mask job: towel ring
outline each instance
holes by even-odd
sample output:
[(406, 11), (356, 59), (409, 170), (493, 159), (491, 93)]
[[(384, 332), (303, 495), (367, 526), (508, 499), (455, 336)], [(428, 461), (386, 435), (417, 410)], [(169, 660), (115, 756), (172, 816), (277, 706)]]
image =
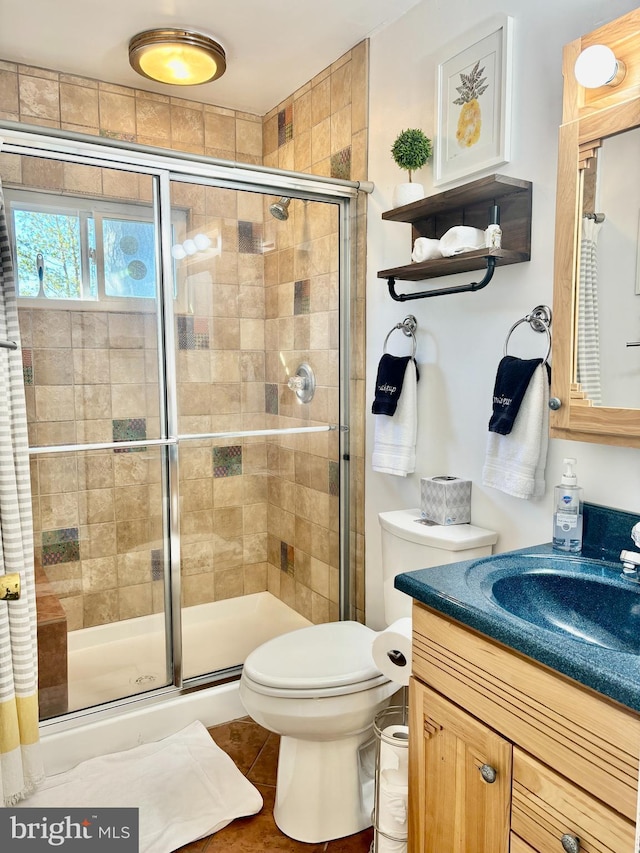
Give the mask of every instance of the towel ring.
[(543, 361), (544, 364), (548, 364), (548, 360), (551, 353), (552, 341), (550, 326), (551, 325), (552, 313), (550, 308), (544, 305), (540, 305), (533, 309), (533, 311), (514, 323), (507, 334), (505, 342), (503, 355), (506, 357), (509, 340), (511, 335), (516, 328), (523, 323), (528, 323), (533, 331), (540, 333), (546, 333), (548, 341), (547, 351)]
[(414, 315), (407, 315), (402, 322), (397, 323), (388, 333), (385, 338), (383, 346), (383, 353), (386, 353), (387, 343), (389, 338), (394, 331), (398, 330), (402, 330), (405, 335), (412, 338), (412, 358), (415, 358), (417, 346), (415, 334), (417, 327), (417, 321)]

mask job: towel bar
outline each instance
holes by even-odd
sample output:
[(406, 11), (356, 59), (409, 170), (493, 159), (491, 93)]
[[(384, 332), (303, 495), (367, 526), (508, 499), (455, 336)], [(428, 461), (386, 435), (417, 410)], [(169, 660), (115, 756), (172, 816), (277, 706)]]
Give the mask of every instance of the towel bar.
[(509, 340), (512, 333), (517, 327), (523, 323), (528, 323), (533, 331), (540, 333), (546, 333), (548, 341), (548, 347), (543, 363), (547, 364), (551, 353), (552, 341), (550, 326), (551, 325), (552, 313), (550, 307), (543, 305), (539, 305), (528, 314), (514, 323), (508, 331), (505, 341), (503, 355), (506, 357)]
[(407, 315), (402, 322), (397, 323), (388, 333), (385, 338), (383, 346), (383, 353), (386, 352), (387, 343), (390, 336), (395, 330), (402, 330), (406, 337), (412, 337), (412, 357), (415, 358), (417, 346), (415, 334), (417, 327), (417, 321), (414, 315)]
[(390, 296), (396, 301), (404, 302), (410, 300), (425, 298), (442, 295), (447, 295), (460, 292), (476, 291), (485, 287), (492, 279), (496, 264), (496, 258), (492, 256), (486, 257), (487, 270), (482, 280), (465, 285), (455, 286), (436, 289), (409, 294), (398, 294), (395, 290), (395, 277), (391, 276), (387, 279)]

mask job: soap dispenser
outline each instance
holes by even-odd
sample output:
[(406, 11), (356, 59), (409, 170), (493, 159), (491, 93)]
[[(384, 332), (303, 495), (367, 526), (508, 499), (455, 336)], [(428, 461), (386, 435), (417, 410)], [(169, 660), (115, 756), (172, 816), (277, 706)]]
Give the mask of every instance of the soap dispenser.
[(562, 475), (560, 484), (555, 487), (554, 492), (553, 549), (560, 551), (574, 553), (580, 553), (582, 549), (583, 525), (583, 513), (582, 490), (577, 484), (577, 477), (573, 469), (576, 463), (574, 458), (564, 458), (563, 463), (565, 469)]

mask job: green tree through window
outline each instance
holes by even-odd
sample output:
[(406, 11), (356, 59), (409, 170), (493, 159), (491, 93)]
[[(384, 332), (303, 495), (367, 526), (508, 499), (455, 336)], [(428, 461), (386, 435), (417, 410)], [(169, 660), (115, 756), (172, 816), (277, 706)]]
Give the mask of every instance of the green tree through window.
[(79, 198), (62, 197), (57, 205), (54, 197), (34, 191), (11, 190), (4, 193), (10, 197), (11, 224), (16, 260), (17, 293), (20, 298), (95, 301), (135, 298), (153, 300), (157, 291), (156, 232), (152, 205)]
[[(32, 296), (45, 295), (50, 298), (82, 298), (82, 259), (79, 215), (23, 210), (16, 210), (14, 214), (18, 289), (18, 296)], [(44, 295), (40, 291), (37, 258), (39, 252), (44, 258), (43, 283)]]

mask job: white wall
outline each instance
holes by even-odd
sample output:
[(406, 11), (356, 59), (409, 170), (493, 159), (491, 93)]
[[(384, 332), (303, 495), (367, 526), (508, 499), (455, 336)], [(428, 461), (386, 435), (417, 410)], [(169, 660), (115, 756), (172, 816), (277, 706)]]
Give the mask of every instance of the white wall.
[[(382, 582), (377, 514), (382, 511), (419, 505), (419, 477), (447, 473), (472, 480), (472, 523), (499, 531), (498, 551), (550, 541), (553, 485), (559, 480), (563, 456), (577, 457), (577, 472), (587, 500), (640, 513), (640, 450), (557, 440), (549, 442), (546, 497), (537, 501), (523, 501), (482, 485), (481, 478), (495, 374), (509, 327), (539, 303), (552, 304), (557, 132), (561, 117), (562, 82), (561, 59), (563, 45), (636, 7), (630, 0), (539, 0), (535, 3), (491, 0), (426, 0), (371, 39), (369, 178), (376, 184), (369, 203), (367, 293), (367, 391), (366, 570), (367, 622), (374, 628), (382, 627)], [(444, 45), (500, 11), (514, 17), (513, 135), (511, 161), (494, 170), (533, 182), (533, 218), (531, 262), (498, 268), (491, 283), (484, 290), (401, 303), (393, 301), (376, 271), (410, 262), (411, 238), (409, 224), (382, 222), (379, 214), (392, 207), (393, 185), (407, 178), (395, 165), (389, 152), (397, 133), (408, 127), (421, 127), (432, 139), (435, 135), (434, 100), (436, 55)], [(370, 412), (377, 366), (386, 332), (410, 312), (418, 319), (419, 423), (416, 472), (405, 479), (373, 472), (370, 465), (374, 425)], [(523, 325), (511, 338), (509, 353), (529, 357), (544, 354), (544, 341)], [(434, 193), (430, 163), (413, 178), (423, 183), (427, 195)], [(452, 285), (474, 280), (473, 273), (434, 280), (433, 284)], [(396, 331), (389, 341), (398, 344), (397, 355), (407, 351), (403, 335)], [(398, 290), (427, 287), (398, 282)]]

